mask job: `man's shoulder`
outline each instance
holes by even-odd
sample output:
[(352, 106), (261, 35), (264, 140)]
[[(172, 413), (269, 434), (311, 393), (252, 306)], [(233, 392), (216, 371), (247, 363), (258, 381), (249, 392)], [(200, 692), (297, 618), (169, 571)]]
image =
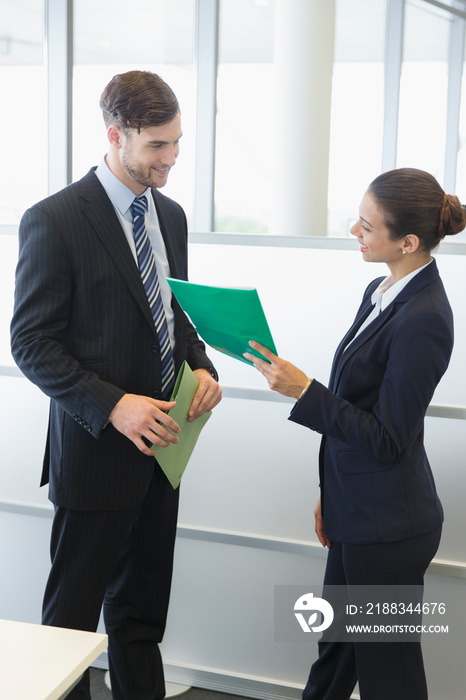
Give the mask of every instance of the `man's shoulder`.
[(185, 230), (187, 227), (186, 215), (180, 204), (166, 195), (161, 193), (159, 189), (152, 189), (153, 194), (158, 214), (162, 219), (166, 218), (168, 223), (174, 226), (180, 226)]
[(183, 209), (180, 204), (168, 196), (164, 194), (158, 189), (151, 189), (152, 193), (154, 197), (156, 204), (169, 210), (184, 213)]
[(85, 176), (40, 201), (33, 205), (32, 209), (36, 208), (48, 211), (52, 211), (56, 208), (62, 209), (66, 205), (70, 206), (89, 191), (104, 191), (98, 179), (95, 175), (95, 167), (93, 167)]

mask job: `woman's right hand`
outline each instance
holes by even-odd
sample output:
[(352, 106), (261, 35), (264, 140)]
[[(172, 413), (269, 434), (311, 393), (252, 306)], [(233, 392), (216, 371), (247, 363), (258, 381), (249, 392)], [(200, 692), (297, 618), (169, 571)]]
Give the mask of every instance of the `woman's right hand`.
[(324, 529), (324, 524), (321, 513), (321, 503), (320, 498), (314, 511), (315, 521), (315, 531), (322, 546), (330, 548), (331, 544), (330, 540), (326, 537)]

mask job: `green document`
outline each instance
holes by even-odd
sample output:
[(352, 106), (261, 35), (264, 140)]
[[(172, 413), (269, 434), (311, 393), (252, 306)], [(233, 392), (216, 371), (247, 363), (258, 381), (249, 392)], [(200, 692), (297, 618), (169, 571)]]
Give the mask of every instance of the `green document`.
[(256, 289), (230, 288), (201, 285), (171, 278), (166, 278), (177, 300), (192, 322), (198, 333), (208, 345), (223, 353), (248, 364), (253, 364), (244, 358), (243, 353), (247, 352), (266, 359), (248, 345), (250, 340), (257, 341), (277, 355), (276, 348)]
[(181, 367), (170, 399), (177, 402), (175, 407), (169, 411), (169, 415), (179, 426), (182, 432), (178, 433), (179, 443), (171, 444), (166, 448), (152, 445), (152, 449), (157, 451), (156, 459), (174, 489), (178, 487), (202, 429), (211, 416), (211, 412), (207, 412), (192, 422), (188, 422), (188, 412), (199, 384), (198, 380), (185, 360)]

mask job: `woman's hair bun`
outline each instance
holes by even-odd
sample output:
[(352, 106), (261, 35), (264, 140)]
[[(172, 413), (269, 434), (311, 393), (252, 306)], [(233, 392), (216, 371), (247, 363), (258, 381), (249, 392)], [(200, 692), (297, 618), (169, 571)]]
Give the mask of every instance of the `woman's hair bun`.
[(439, 222), (439, 238), (442, 239), (446, 236), (451, 235), (455, 235), (465, 229), (466, 225), (466, 208), (462, 206), (457, 196), (445, 194), (442, 209), (441, 207)]

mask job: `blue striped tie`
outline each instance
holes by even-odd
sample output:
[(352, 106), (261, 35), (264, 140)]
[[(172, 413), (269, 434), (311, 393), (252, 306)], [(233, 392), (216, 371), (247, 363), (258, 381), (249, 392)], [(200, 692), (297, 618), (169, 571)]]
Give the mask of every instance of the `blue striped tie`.
[(133, 218), (133, 231), (139, 268), (142, 279), (151, 310), (160, 345), (162, 369), (162, 396), (169, 396), (174, 386), (174, 365), (166, 317), (162, 299), (154, 255), (145, 224), (145, 216), (148, 206), (147, 197), (143, 195), (135, 198), (131, 206)]

